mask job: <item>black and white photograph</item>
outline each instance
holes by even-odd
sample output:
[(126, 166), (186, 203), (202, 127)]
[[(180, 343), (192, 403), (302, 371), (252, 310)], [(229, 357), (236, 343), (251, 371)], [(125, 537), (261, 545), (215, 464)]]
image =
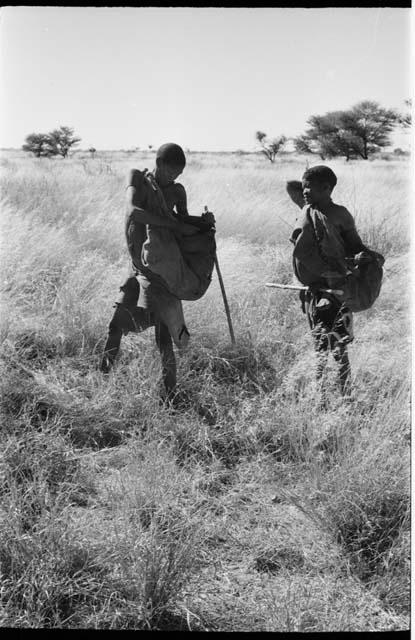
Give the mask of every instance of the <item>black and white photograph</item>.
[(305, 634), (392, 632), (409, 638), (411, 626), (411, 429), (413, 302), (412, 240), (414, 200), (413, 132), (413, 12), (410, 5), (369, 7), (63, 6), (3, 6), (0, 10), (0, 409), (0, 630), (56, 630)]

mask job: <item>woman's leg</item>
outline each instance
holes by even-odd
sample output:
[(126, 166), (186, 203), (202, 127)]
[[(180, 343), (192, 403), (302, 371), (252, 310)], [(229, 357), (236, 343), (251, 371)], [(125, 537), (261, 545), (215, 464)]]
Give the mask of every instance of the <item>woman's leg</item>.
[(327, 405), (326, 384), (326, 376), (325, 376), (329, 352), (329, 341), (325, 326), (319, 321), (312, 330), (313, 341), (317, 359), (316, 370), (316, 374), (317, 386), (320, 397), (320, 403), (321, 407), (325, 407)]
[(338, 372), (338, 379), (342, 395), (346, 396), (350, 395), (351, 391), (351, 370), (350, 363), (347, 350), (347, 346), (338, 343), (333, 350), (333, 355), (339, 367)]
[(121, 295), (116, 305), (116, 308), (110, 323), (107, 340), (104, 349), (103, 357), (100, 368), (103, 373), (108, 373), (111, 368), (118, 353), (123, 333), (136, 330), (133, 312), (137, 304), (140, 291), (140, 287), (136, 277), (134, 276), (128, 278), (124, 284), (120, 287)]
[(315, 294), (309, 296), (305, 303), (305, 310), (310, 327), (317, 359), (316, 370), (316, 376), (317, 384), (320, 396), (320, 403), (322, 407), (327, 404), (324, 375), (326, 369), (329, 351), (329, 341), (327, 331), (328, 331), (326, 314), (322, 308), (318, 306), (320, 298)]
[(176, 388), (176, 363), (172, 339), (169, 331), (166, 325), (161, 322), (157, 322), (155, 328), (155, 334), (156, 342), (160, 352), (161, 357), (163, 382), (166, 390), (166, 394), (167, 399), (171, 398)]

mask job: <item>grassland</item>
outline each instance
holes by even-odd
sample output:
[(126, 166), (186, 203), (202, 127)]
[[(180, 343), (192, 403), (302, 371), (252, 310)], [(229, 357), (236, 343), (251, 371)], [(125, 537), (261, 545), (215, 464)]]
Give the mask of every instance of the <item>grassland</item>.
[(152, 168), (152, 154), (105, 153), (92, 159), (81, 153), (65, 160), (33, 159), (11, 151), (1, 158), (2, 231), (1, 396), (2, 428), (0, 470), (0, 626), (11, 627), (219, 631), (384, 631), (409, 629), (410, 536), (409, 531), (410, 362), (409, 225), (410, 197), (408, 160), (330, 161), (339, 178), (333, 198), (353, 211), (364, 240), (386, 256), (384, 287), (372, 310), (355, 315), (355, 340), (350, 347), (353, 376), (353, 398), (346, 404), (332, 385), (329, 409), (321, 413), (315, 396), (313, 346), (295, 293), (264, 288), (265, 281), (292, 282), (289, 236), (297, 211), (285, 193), (285, 180), (300, 178), (306, 160), (286, 155), (272, 165), (258, 155), (190, 154), (182, 182), (187, 188), (190, 213), (199, 214), (206, 203), (217, 217), (218, 255), (229, 299), (238, 344), (231, 347), (217, 278), (201, 301), (184, 304), (193, 346), (179, 358), (178, 375), (186, 402), (175, 413), (159, 404), (159, 364), (152, 331), (126, 336), (116, 370), (105, 380), (97, 370), (114, 301), (129, 265), (123, 234), (125, 176), (130, 168)]

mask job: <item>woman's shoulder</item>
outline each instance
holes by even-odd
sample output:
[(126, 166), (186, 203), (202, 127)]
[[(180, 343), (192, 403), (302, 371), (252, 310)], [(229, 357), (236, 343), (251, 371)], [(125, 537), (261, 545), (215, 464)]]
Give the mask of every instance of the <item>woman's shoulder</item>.
[(136, 188), (136, 189), (142, 187), (144, 183), (145, 174), (147, 170), (141, 171), (133, 167), (128, 173), (126, 183), (126, 187), (132, 186)]
[(345, 206), (334, 203), (333, 202), (330, 211), (330, 218), (333, 223), (342, 228), (345, 229), (355, 226), (355, 222), (353, 216)]
[(186, 195), (186, 191), (184, 186), (180, 183), (178, 183), (174, 182), (171, 186), (171, 188), (177, 196), (182, 197)]

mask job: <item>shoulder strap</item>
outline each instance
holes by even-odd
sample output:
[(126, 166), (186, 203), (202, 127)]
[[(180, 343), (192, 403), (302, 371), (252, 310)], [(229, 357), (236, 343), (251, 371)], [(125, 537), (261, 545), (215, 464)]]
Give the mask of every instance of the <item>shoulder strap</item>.
[(169, 211), (165, 200), (164, 195), (160, 187), (156, 181), (153, 174), (146, 169), (144, 171), (144, 177), (147, 181), (147, 182), (155, 193), (160, 205), (162, 210), (166, 215), (171, 216), (171, 212)]
[(318, 237), (316, 229), (310, 213), (311, 206), (309, 205), (307, 208), (306, 216), (309, 223), (311, 227), (314, 238), (320, 258), (329, 266), (330, 266), (328, 261), (326, 257), (323, 253), (321, 247), (320, 239)]
[(306, 213), (307, 219), (312, 229), (313, 234), (317, 248), (319, 256), (324, 263), (332, 270), (339, 271), (339, 265), (336, 259), (325, 255), (323, 251), (321, 246), (321, 242), (322, 238), (319, 238), (313, 221), (310, 214), (310, 206), (309, 206)]

